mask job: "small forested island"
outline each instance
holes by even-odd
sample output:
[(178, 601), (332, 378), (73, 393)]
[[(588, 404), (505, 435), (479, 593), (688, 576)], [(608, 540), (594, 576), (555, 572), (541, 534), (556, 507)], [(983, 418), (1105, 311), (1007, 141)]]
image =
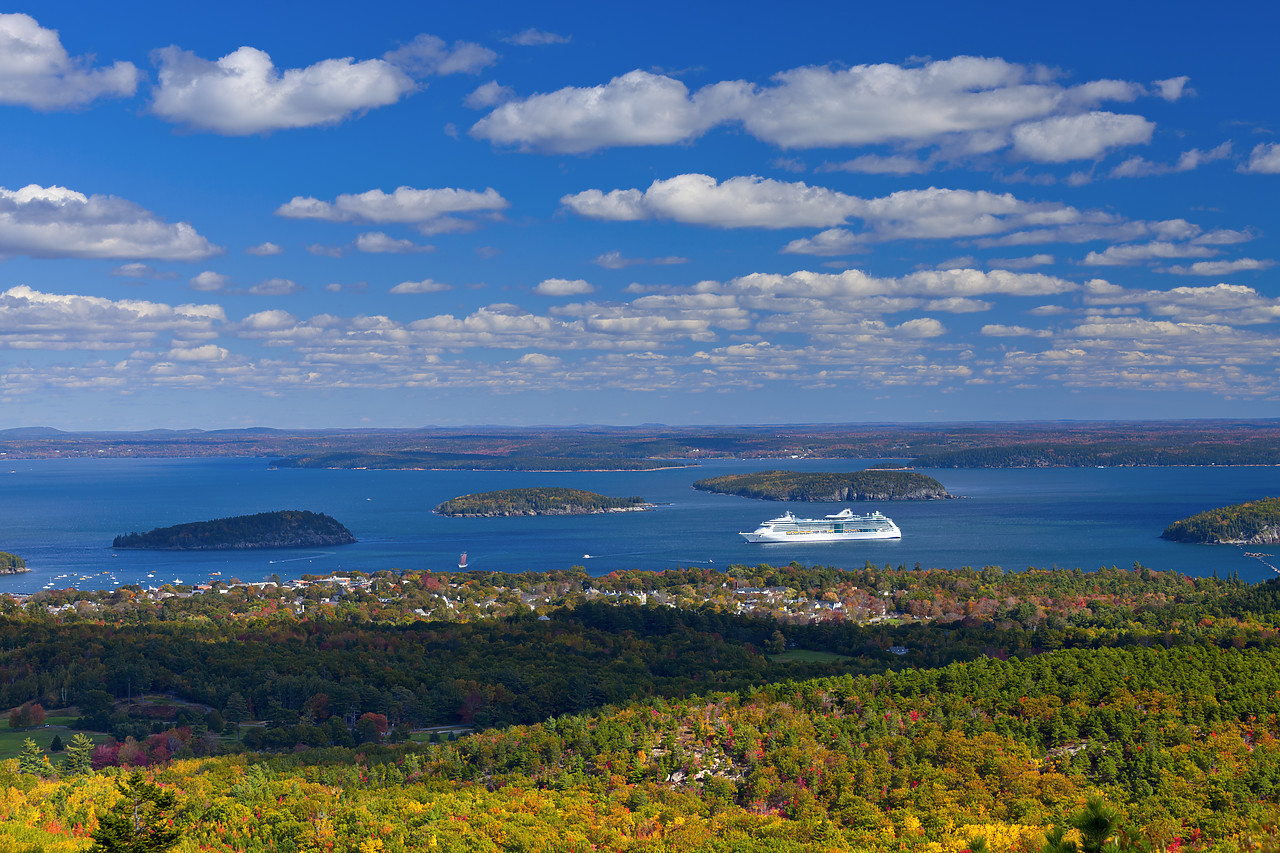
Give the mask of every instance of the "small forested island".
[(439, 504), (434, 511), (440, 515), (455, 517), (493, 517), (547, 515), (571, 515), (650, 510), (653, 506), (640, 497), (615, 498), (580, 489), (553, 487), (539, 487), (501, 490), (461, 496)]
[(1162, 538), (1173, 541), (1208, 544), (1242, 544), (1255, 545), (1280, 543), (1280, 498), (1267, 498), (1210, 510), (1173, 523), (1163, 531)]
[(217, 550), (308, 547), (326, 547), (353, 543), (358, 541), (345, 526), (326, 514), (300, 510), (282, 510), (157, 528), (145, 533), (132, 533), (115, 537), (112, 547), (118, 549), (177, 550)]
[(829, 502), (875, 500), (931, 500), (953, 498), (940, 482), (928, 476), (913, 472), (875, 470), (847, 473), (806, 473), (773, 470), (747, 474), (729, 475), (698, 480), (692, 486), (699, 490), (764, 500)]
[(19, 556), (6, 552), (0, 552), (0, 575), (15, 574), (19, 574), (31, 571), (26, 566), (25, 561)]

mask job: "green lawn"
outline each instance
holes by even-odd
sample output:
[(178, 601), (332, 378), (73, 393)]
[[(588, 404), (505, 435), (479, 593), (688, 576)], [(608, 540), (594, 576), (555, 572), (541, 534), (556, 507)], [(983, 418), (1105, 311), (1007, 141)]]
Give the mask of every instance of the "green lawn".
[[(18, 757), (25, 739), (31, 738), (46, 752), (55, 735), (61, 737), (63, 744), (69, 743), (72, 737), (80, 730), (62, 725), (49, 725), (49, 726), (27, 729), (0, 729), (0, 760)], [(97, 743), (103, 742), (108, 738), (105, 734), (86, 732)], [(51, 753), (50, 758), (55, 765), (61, 760), (61, 753)]]
[(780, 654), (767, 655), (769, 663), (810, 662), (832, 662), (848, 660), (848, 656), (833, 653), (800, 649), (793, 649)]

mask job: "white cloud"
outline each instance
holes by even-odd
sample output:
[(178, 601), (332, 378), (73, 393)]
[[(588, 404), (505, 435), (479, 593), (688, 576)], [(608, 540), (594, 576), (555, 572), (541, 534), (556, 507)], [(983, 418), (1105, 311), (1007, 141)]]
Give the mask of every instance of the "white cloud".
[(894, 175), (921, 174), (929, 171), (933, 167), (929, 161), (910, 156), (899, 155), (887, 156), (868, 154), (844, 162), (824, 164), (818, 171), (838, 171), (868, 174), (890, 174)]
[(214, 344), (207, 344), (197, 347), (185, 347), (171, 349), (165, 354), (165, 358), (181, 362), (218, 362), (226, 360), (229, 355), (229, 351), (222, 347)]
[(137, 262), (124, 264), (113, 269), (110, 274), (116, 277), (142, 278), (156, 280), (170, 280), (178, 278), (178, 273), (171, 271), (161, 271), (148, 264)]
[(1175, 101), (1179, 99), (1188, 91), (1186, 85), (1189, 81), (1189, 77), (1185, 75), (1162, 80), (1153, 81), (1153, 85), (1156, 87), (1158, 95), (1166, 101)]
[(1257, 271), (1269, 269), (1275, 265), (1275, 261), (1249, 258), (1242, 258), (1237, 260), (1225, 261), (1203, 261), (1194, 263), (1189, 266), (1176, 265), (1160, 271), (1176, 274), (1214, 276), (1227, 275), (1242, 271)]
[(277, 277), (265, 280), (250, 288), (248, 292), (254, 295), (268, 295), (273, 296), (294, 294), (303, 291), (302, 287), (290, 279)]
[(226, 318), (222, 308), (215, 305), (171, 305), (139, 300), (111, 300), (100, 297), (39, 292), (26, 286), (16, 286), (0, 294), (0, 347), (15, 349), (76, 350), (113, 350), (149, 345), (165, 335), (179, 336), (188, 341), (211, 337)]
[(1156, 163), (1137, 156), (1129, 158), (1111, 170), (1110, 177), (1142, 177), (1191, 171), (1205, 164), (1226, 158), (1231, 155), (1232, 143), (1227, 141), (1208, 151), (1193, 149), (1183, 152), (1175, 163), (1171, 164)]
[(478, 87), (464, 99), (464, 104), (471, 109), (486, 109), (514, 99), (514, 91), (508, 87), (503, 86), (495, 81), (491, 81)]
[(1216, 254), (1215, 250), (1200, 246), (1159, 241), (1155, 241), (1150, 243), (1112, 246), (1100, 253), (1091, 251), (1081, 263), (1087, 266), (1109, 266), (1130, 265), (1146, 261), (1160, 259), (1206, 257)]
[(992, 268), (1017, 270), (1046, 265), (1054, 263), (1055, 259), (1052, 254), (1039, 253), (1027, 257), (1011, 258), (992, 258), (987, 260), (987, 265)]
[(15, 191), (0, 187), (0, 255), (24, 255), (43, 258), (62, 258), (198, 260), (223, 251), (200, 235), (187, 223), (170, 224), (136, 204), (113, 196), (87, 195), (58, 186), (43, 187), (33, 184)]
[(357, 62), (350, 58), (324, 60), (304, 68), (278, 71), (267, 53), (246, 45), (214, 62), (175, 47), (164, 48), (154, 54), (159, 65), (159, 85), (153, 89), (151, 111), (165, 120), (192, 128), (232, 136), (248, 135), (286, 129), (336, 124), (357, 113), (391, 104), (418, 88), (413, 78), (385, 60), (373, 59)]
[(135, 92), (141, 74), (132, 63), (118, 61), (108, 67), (93, 68), (89, 57), (71, 58), (62, 45), (57, 31), (44, 28), (31, 16), (19, 13), (0, 13), (0, 104), (26, 106), (41, 110), (55, 110), (82, 106), (101, 97), (131, 97)]
[(332, 246), (318, 243), (316, 244), (310, 244), (305, 247), (306, 251), (311, 255), (319, 257), (340, 258), (345, 254), (345, 248), (341, 246)]
[(331, 203), (311, 197), (295, 197), (275, 211), (276, 215), (292, 219), (312, 219), (340, 223), (367, 223), (376, 224), (395, 223), (416, 225), (422, 233), (436, 233), (470, 227), (470, 223), (455, 218), (455, 214), (495, 213), (508, 207), (510, 203), (490, 187), (482, 192), (450, 188), (422, 189), (401, 186), (391, 193), (376, 189), (362, 193), (340, 195)]
[(1149, 143), (1156, 125), (1141, 116), (1095, 111), (1080, 115), (1059, 116), (1019, 125), (1012, 130), (1014, 152), (1022, 157), (1040, 162), (1058, 163), (1082, 159), (1097, 159), (1115, 147)]
[(193, 290), (205, 292), (213, 292), (226, 289), (231, 283), (231, 277), (211, 271), (203, 271), (190, 279), (189, 285)]
[(1020, 326), (1013, 326), (997, 324), (988, 324), (981, 327), (980, 334), (991, 337), (1052, 337), (1052, 332), (1045, 330), (1038, 330)]
[(457, 41), (451, 48), (439, 37), (421, 33), (412, 42), (384, 55), (386, 61), (415, 77), (461, 73), (476, 73), (497, 60), (497, 53), (476, 43)]
[(558, 153), (582, 153), (605, 147), (661, 145), (676, 143), (697, 137), (716, 123), (717, 115), (706, 113), (691, 100), (686, 85), (672, 78), (637, 70), (615, 78), (606, 84), (587, 88), (568, 88), (501, 105), (471, 128), (472, 135), (500, 145)]
[(594, 292), (595, 288), (588, 282), (580, 279), (572, 280), (553, 278), (543, 281), (533, 288), (534, 293), (547, 296), (562, 296), (588, 294)]
[[(636, 70), (594, 87), (570, 87), (503, 104), (471, 127), (472, 135), (500, 145), (550, 153), (582, 153), (606, 147), (671, 144), (693, 140), (719, 124), (738, 123), (757, 138), (783, 148), (843, 147), (891, 143), (904, 147), (936, 145), (955, 156), (992, 152), (1007, 148), (1017, 127), (1016, 152), (1044, 161), (1091, 158), (1112, 147), (1147, 140), (1151, 127), (1142, 117), (1085, 111), (1103, 101), (1130, 101), (1147, 91), (1142, 85), (1116, 80), (1098, 80), (1067, 88), (1053, 81), (1057, 73), (1041, 66), (1025, 66), (994, 58), (960, 56), (915, 67), (881, 64), (840, 69), (810, 66), (780, 72), (763, 88), (742, 80), (714, 83), (691, 93), (684, 83), (669, 76)], [(907, 159), (860, 159), (849, 162), (851, 171), (890, 171), (917, 170)], [(1167, 97), (1177, 85), (1172, 79), (1159, 88)], [(1053, 129), (1069, 134), (1067, 141), (1048, 138)], [(1060, 125), (1035, 124), (1060, 119)]]
[(417, 244), (410, 240), (393, 238), (382, 232), (368, 232), (359, 235), (355, 243), (357, 249), (362, 252), (369, 253), (390, 253), (397, 254), (427, 252), (434, 251), (435, 246)]
[(1206, 287), (1178, 287), (1165, 291), (1122, 288), (1104, 281), (1093, 281), (1086, 284), (1084, 290), (1084, 302), (1090, 306), (1112, 306), (1143, 305), (1153, 314), (1164, 317), (1173, 317), (1183, 322), (1241, 325), (1267, 323), (1280, 320), (1280, 298), (1267, 297), (1246, 286), (1221, 283)]
[(1246, 172), (1264, 174), (1280, 174), (1280, 143), (1262, 143), (1255, 146), (1251, 152), (1249, 160), (1240, 170)]
[(282, 254), (285, 250), (277, 244), (268, 241), (255, 246), (250, 247), (245, 250), (247, 254), (258, 256), (272, 256)]
[(523, 46), (534, 46), (569, 43), (572, 38), (547, 31), (541, 31), (533, 28), (529, 28), (502, 40), (507, 43)]
[(413, 294), (433, 293), (451, 290), (453, 286), (427, 278), (420, 281), (406, 281), (396, 285), (389, 292), (396, 295)]
[(648, 264), (653, 265), (674, 265), (687, 263), (689, 259), (678, 256), (669, 256), (650, 258), (634, 258), (624, 257), (618, 250), (613, 250), (600, 254), (591, 262), (603, 268), (616, 270), (631, 266)]

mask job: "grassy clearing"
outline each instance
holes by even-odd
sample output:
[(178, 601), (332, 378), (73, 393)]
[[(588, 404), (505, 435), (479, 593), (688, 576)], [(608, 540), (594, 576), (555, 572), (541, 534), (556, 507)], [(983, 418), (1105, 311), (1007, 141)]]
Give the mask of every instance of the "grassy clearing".
[[(69, 743), (72, 737), (81, 730), (61, 725), (47, 725), (41, 727), (25, 729), (0, 729), (0, 760), (18, 757), (25, 739), (32, 738), (46, 753), (55, 735), (61, 737), (63, 744)], [(104, 734), (84, 731), (97, 743), (104, 742), (108, 737)], [(61, 753), (50, 753), (50, 759), (56, 765), (61, 759)]]
[(799, 649), (793, 649), (780, 654), (768, 655), (769, 663), (810, 662), (833, 662), (851, 659), (847, 656), (828, 652)]

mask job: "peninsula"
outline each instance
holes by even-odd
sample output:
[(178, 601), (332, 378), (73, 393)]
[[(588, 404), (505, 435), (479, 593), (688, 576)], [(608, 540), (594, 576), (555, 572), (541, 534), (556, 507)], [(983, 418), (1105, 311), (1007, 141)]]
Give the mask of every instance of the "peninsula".
[(112, 547), (118, 549), (176, 550), (225, 550), (308, 547), (326, 547), (353, 543), (357, 541), (348, 529), (328, 515), (300, 510), (284, 510), (198, 522), (187, 523), (152, 530), (146, 533), (132, 533), (115, 537)]
[(1267, 498), (1206, 511), (1173, 523), (1163, 531), (1162, 538), (1173, 541), (1206, 544), (1266, 545), (1280, 544), (1280, 498)]
[(0, 575), (7, 575), (25, 573), (31, 571), (26, 566), (25, 561), (19, 556), (6, 552), (0, 552)]
[(551, 515), (577, 515), (650, 510), (653, 506), (640, 497), (614, 498), (583, 490), (557, 487), (540, 487), (536, 488), (509, 489), (461, 496), (441, 503), (433, 510), (439, 515), (455, 517), (495, 517)]
[(875, 470), (847, 473), (807, 473), (773, 470), (747, 474), (729, 475), (699, 480), (692, 485), (697, 490), (764, 500), (827, 502), (878, 500), (932, 500), (953, 498), (940, 482), (928, 476), (913, 472)]

